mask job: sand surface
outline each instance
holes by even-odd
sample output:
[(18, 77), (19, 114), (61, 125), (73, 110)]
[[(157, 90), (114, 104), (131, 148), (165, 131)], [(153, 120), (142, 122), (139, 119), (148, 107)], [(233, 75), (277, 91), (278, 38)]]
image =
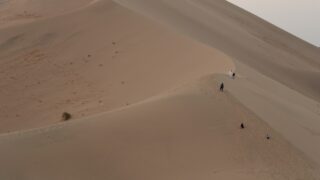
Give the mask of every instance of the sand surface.
[(66, 111), (71, 113), (77, 118), (126, 106), (152, 96), (183, 83), (212, 72), (224, 72), (233, 67), (233, 62), (224, 54), (181, 35), (176, 34), (109, 1), (97, 3), (75, 12), (27, 24), (0, 30), (0, 56), (1, 60), (0, 73), (0, 91), (1, 107), (0, 117), (2, 121), (0, 132), (4, 132), (36, 127), (60, 122), (62, 112)]
[(208, 0), (177, 0), (173, 1), (169, 0), (158, 1), (140, 0), (116, 0), (122, 4), (169, 26), (179, 31), (187, 34), (203, 42), (224, 52), (238, 61), (258, 70), (260, 72), (313, 99), (320, 101), (320, 85), (319, 81), (320, 77), (320, 53), (316, 47), (303, 41), (243, 10), (223, 0), (218, 0), (214, 1)]
[[(320, 179), (320, 52), (317, 48), (267, 23), (253, 15), (225, 1), (194, 0), (158, 1), (134, 0), (81, 0), (59, 1), (49, 0), (13, 0), (0, 3), (0, 155), (0, 179), (197, 179), (238, 179), (249, 180), (298, 179), (315, 180)], [(66, 111), (74, 116), (69, 122), (61, 122), (61, 114)], [(228, 73), (232, 68), (237, 74), (235, 79), (229, 78)], [(217, 91), (221, 82), (225, 83), (225, 92)], [(240, 123), (245, 123), (245, 129), (240, 129)], [(38, 15), (29, 17), (28, 13)], [(20, 17), (21, 12), (27, 16)], [(268, 134), (272, 139), (266, 140)]]
[[(1, 158), (1, 164), (0, 173), (3, 179), (122, 179), (239, 179), (316, 179), (315, 173), (316, 165), (306, 159), (304, 155), (290, 144), (280, 135), (235, 100), (228, 92), (222, 93), (218, 91), (216, 87), (223, 78), (210, 76), (189, 85), (184, 86), (130, 107), (61, 125), (24, 132), (19, 132), (2, 136), (0, 154), (7, 154)], [(245, 123), (246, 129), (242, 130), (238, 127), (241, 122)], [(272, 134), (272, 140), (267, 140), (264, 136), (268, 133)]]

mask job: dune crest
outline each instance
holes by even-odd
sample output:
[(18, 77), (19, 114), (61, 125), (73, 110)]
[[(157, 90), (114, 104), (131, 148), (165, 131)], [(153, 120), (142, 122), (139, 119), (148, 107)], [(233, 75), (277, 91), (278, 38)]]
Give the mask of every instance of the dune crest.
[(168, 0), (159, 1), (139, 0), (115, 0), (121, 4), (181, 32), (186, 34), (222, 51), (226, 54), (234, 58), (235, 61), (242, 63), (275, 80), (307, 96), (320, 102), (320, 87), (319, 83), (320, 75), (320, 52), (316, 47), (280, 29), (226, 1), (222, 0), (210, 1), (212, 0), (178, 0), (174, 1)]
[[(227, 179), (234, 178), (251, 180), (258, 179), (317, 179), (316, 165), (307, 159), (281, 136), (238, 102), (227, 92), (219, 92), (217, 87), (224, 77), (209, 76), (194, 83), (184, 86), (140, 104), (124, 109), (94, 117), (89, 120), (81, 120), (55, 127), (41, 129), (25, 133), (8, 135), (0, 137), (1, 148), (0, 153), (8, 155), (1, 158), (0, 174), (2, 178), (9, 179), (15, 177), (26, 179), (35, 177), (39, 178), (54, 179), (66, 178), (87, 179), (91, 178), (98, 179), (108, 178), (117, 179), (177, 179), (214, 178)], [(268, 141), (265, 137), (267, 133), (271, 134), (272, 139)], [(240, 129), (240, 122), (245, 123), (246, 129)], [(29, 145), (21, 148), (24, 143)]]
[(242, 103), (275, 129), (283, 135), (293, 144), (298, 148), (320, 164), (320, 129), (319, 116), (320, 88), (320, 53), (316, 47), (270, 24), (247, 12), (223, 0), (214, 1), (206, 0), (191, 0), (185, 1), (181, 0), (173, 1), (168, 0), (160, 1), (134, 0), (116, 0), (122, 5), (132, 9), (179, 32), (186, 34), (207, 44), (220, 50), (231, 57), (235, 61), (238, 75), (242, 77), (238, 83), (242, 82), (241, 88), (234, 88), (233, 83), (230, 84), (229, 91)]
[(63, 112), (70, 112), (75, 119), (130, 105), (201, 76), (214, 72), (223, 73), (234, 67), (231, 59), (222, 53), (186, 37), (177, 34), (123, 8), (108, 0), (94, 3), (83, 9), (60, 16), (15, 27), (0, 30), (1, 86), (7, 88), (0, 88), (0, 99), (3, 103), (0, 115), (2, 122), (0, 133), (38, 127), (61, 122), (61, 116)]
[[(241, 179), (246, 180), (269, 179), (296, 179), (317, 180), (320, 176), (320, 143), (319, 67), (319, 51), (313, 46), (224, 1), (194, 0), (164, 0), (160, 1), (134, 0), (69, 0), (14, 0), (0, 7), (0, 18), (27, 11), (27, 16), (19, 20), (12, 19), (0, 25), (0, 155), (0, 179), (185, 179)], [(66, 121), (60, 116), (64, 112), (73, 118)], [(28, 12), (41, 13), (41, 17), (29, 17)], [(231, 69), (237, 74), (233, 79), (227, 74)], [(223, 81), (225, 87), (223, 93), (218, 89)]]

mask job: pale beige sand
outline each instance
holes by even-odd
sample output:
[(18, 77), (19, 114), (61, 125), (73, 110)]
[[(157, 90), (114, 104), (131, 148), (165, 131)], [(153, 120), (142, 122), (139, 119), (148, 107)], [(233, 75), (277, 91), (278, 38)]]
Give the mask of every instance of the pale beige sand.
[[(1, 147), (0, 153), (7, 156), (1, 156), (0, 173), (2, 179), (141, 179), (231, 179), (251, 180), (264, 179), (306, 179), (310, 180), (317, 179), (316, 172), (316, 165), (306, 159), (304, 155), (287, 142), (262, 121), (236, 101), (228, 92), (222, 93), (217, 90), (218, 83), (223, 79), (210, 76), (195, 83), (175, 90), (165, 95), (158, 96), (133, 106), (97, 116), (65, 124), (42, 129), (5, 135), (0, 138)], [(247, 125), (246, 129), (241, 130), (239, 126), (242, 121)], [(265, 139), (266, 133), (272, 134), (272, 140)]]
[(237, 65), (237, 72), (242, 77), (240, 82), (236, 82), (242, 84), (241, 88), (234, 88), (232, 83), (227, 87), (235, 97), (288, 139), (293, 144), (313, 159), (320, 163), (320, 87), (320, 54), (317, 48), (295, 37), (225, 1), (221, 0), (214, 1), (206, 0), (190, 0), (186, 1), (180, 0), (172, 1), (168, 0), (158, 1), (136, 0), (116, 0), (123, 5), (135, 10), (190, 36), (198, 39), (224, 52), (234, 58)]
[(71, 11), (75, 11), (86, 6), (95, 1), (96, 0), (67, 0), (69, 1), (62, 0), (58, 0), (54, 1), (50, 0), (44, 0), (40, 1), (38, 0), (34, 1), (28, 0), (4, 0), (1, 2), (0, 0), (0, 28), (6, 28), (11, 26), (15, 26), (20, 24), (29, 23), (38, 20), (52, 17), (66, 13), (70, 13)]
[(0, 30), (0, 98), (1, 102), (0, 117), (1, 121), (0, 132), (4, 132), (28, 128), (38, 127), (49, 124), (61, 122), (61, 114), (65, 111), (70, 112), (76, 118), (107, 111), (134, 103), (197, 77), (213, 72), (224, 72), (233, 67), (233, 63), (223, 54), (201, 44), (171, 32), (109, 1), (105, 1), (66, 15), (60, 16), (6, 29)]
[[(124, 5), (167, 25), (167, 29), (108, 0), (96, 1), (70, 1), (70, 9), (52, 14), (44, 18), (23, 23), (13, 22), (0, 31), (1, 118), (2, 124), (0, 131), (22, 130), (0, 135), (0, 175), (0, 179), (221, 179), (271, 179), (319, 179), (320, 151), (320, 110), (317, 78), (319, 71), (319, 53), (316, 48), (290, 35), (223, 1), (168, 1), (118, 0)], [(51, 125), (59, 121), (62, 111), (71, 111), (78, 120)], [(214, 73), (225, 73), (235, 67), (228, 56), (233, 57), (237, 66), (237, 77), (234, 81), (226, 75), (207, 75)], [(224, 52), (228, 55), (171, 31), (168, 27), (187, 34), (192, 38), (202, 41)], [(217, 91), (219, 84), (222, 80), (227, 90), (223, 93)], [(243, 131), (239, 126), (242, 121), (247, 126)], [(48, 127), (25, 130), (43, 125)], [(269, 141), (264, 137), (268, 134), (272, 137)], [(60, 1), (50, 7), (58, 7)]]
[(223, 0), (174, 0), (151, 1), (149, 0), (115, 0), (126, 6), (166, 24), (173, 28), (190, 35), (224, 52), (235, 59), (282, 83), (300, 92), (309, 97), (320, 101), (320, 53), (316, 47), (291, 35), (247, 12)]
[(307, 155), (320, 164), (320, 107), (320, 103), (314, 100), (310, 99), (299, 93), (287, 87), (280, 83), (260, 74), (254, 70), (238, 63), (238, 70), (244, 73), (235, 81), (230, 81), (229, 77), (225, 80), (228, 87), (228, 91), (232, 94), (242, 103), (284, 136), (288, 140)]

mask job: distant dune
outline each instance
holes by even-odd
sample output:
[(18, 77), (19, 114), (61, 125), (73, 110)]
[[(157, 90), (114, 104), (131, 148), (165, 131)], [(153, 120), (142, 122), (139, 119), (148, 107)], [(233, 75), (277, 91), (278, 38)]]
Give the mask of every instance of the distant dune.
[(320, 87), (319, 83), (320, 75), (320, 60), (319, 58), (320, 54), (316, 47), (278, 28), (239, 8), (224, 0), (210, 1), (212, 0), (188, 1), (180, 0), (172, 1), (168, 0), (160, 1), (136, 0), (116, 0), (126, 6), (152, 17), (158, 21), (165, 23), (176, 29), (200, 40), (224, 52), (238, 61), (258, 70), (259, 72), (272, 78), (300, 92), (309, 97), (320, 101)]
[[(223, 0), (156, 1), (138, 0), (16, 0), (3, 2), (0, 6), (0, 155), (0, 179), (177, 179), (232, 179), (255, 180), (275, 179), (279, 180), (294, 179), (316, 180), (320, 178), (320, 83), (320, 53), (318, 48), (303, 41), (241, 9)], [(62, 122), (62, 112), (69, 112), (73, 117), (67, 122)], [(233, 80), (229, 75), (231, 69), (237, 74)], [(223, 82), (225, 86), (224, 92), (219, 92), (219, 86)], [(242, 122), (246, 128), (239, 128)]]
[(121, 4), (148, 16), (155, 20), (186, 34), (222, 51), (226, 54), (233, 58), (236, 64), (237, 71), (241, 74), (242, 89), (229, 88), (236, 97), (239, 100), (278, 131), (282, 133), (288, 140), (301, 150), (305, 152), (320, 163), (320, 139), (318, 135), (320, 132), (319, 116), (320, 106), (320, 53), (316, 47), (296, 37), (223, 0), (215, 1), (204, 0), (198, 1), (184, 1), (180, 0), (172, 1), (166, 0), (162, 1), (130, 0), (116, 0)]

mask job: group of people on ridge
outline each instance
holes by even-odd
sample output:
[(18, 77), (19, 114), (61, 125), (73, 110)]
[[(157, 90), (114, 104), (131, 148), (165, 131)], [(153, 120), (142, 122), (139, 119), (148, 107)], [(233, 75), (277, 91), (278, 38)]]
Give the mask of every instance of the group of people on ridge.
[[(235, 79), (236, 75), (235, 72), (231, 71), (230, 70), (230, 75), (232, 79)], [(220, 85), (220, 91), (223, 92), (224, 90), (224, 86), (225, 88), (223, 81)], [(245, 127), (244, 123), (241, 123), (240, 126), (241, 129), (245, 129)], [(267, 133), (266, 138), (267, 139), (269, 140), (271, 138)]]

